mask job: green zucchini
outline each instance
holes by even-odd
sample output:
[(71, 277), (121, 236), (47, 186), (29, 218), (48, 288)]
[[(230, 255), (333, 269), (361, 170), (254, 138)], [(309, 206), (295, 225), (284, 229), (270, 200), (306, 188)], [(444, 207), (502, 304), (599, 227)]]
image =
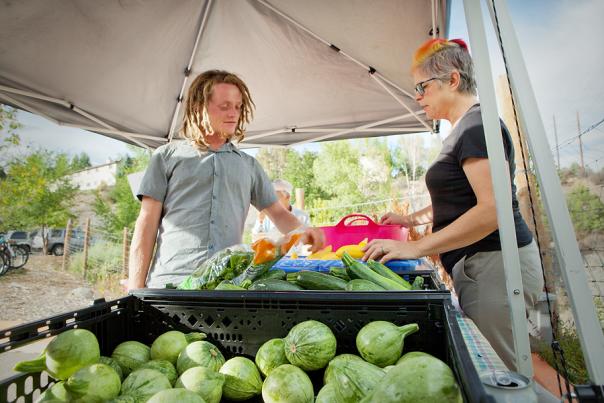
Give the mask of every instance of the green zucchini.
[(263, 280), (258, 280), (253, 283), (247, 290), (262, 291), (298, 291), (303, 289), (295, 284), (284, 280), (272, 279), (267, 279)]
[(351, 278), (354, 276), (366, 280), (371, 281), (387, 290), (396, 291), (406, 291), (408, 288), (388, 278), (382, 276), (378, 274), (365, 265), (351, 257), (348, 253), (344, 252), (342, 260), (347, 267), (347, 270), (350, 274)]
[(286, 280), (289, 282), (293, 282), (295, 283), (297, 278), (298, 272), (290, 272), (286, 274)]
[(310, 271), (299, 271), (296, 280), (296, 284), (305, 289), (310, 290), (345, 290), (347, 282), (344, 280), (328, 274)]
[(418, 275), (414, 280), (412, 284), (412, 289), (415, 290), (423, 290), (424, 282), (424, 278), (420, 275)]
[(283, 270), (269, 270), (268, 272), (259, 277), (256, 281), (258, 280), (262, 280), (270, 278), (274, 279), (285, 280), (286, 278), (286, 272)]
[(348, 274), (347, 273), (345, 268), (341, 267), (332, 267), (329, 269), (329, 273), (333, 276), (340, 278), (346, 281), (350, 281), (351, 280)]
[(228, 280), (224, 280), (218, 284), (215, 288), (215, 290), (234, 291), (245, 291), (245, 288), (233, 284)]
[(370, 281), (361, 279), (353, 279), (347, 283), (346, 288), (347, 291), (384, 291), (385, 289), (374, 283)]
[(412, 285), (390, 269), (384, 265), (371, 259), (367, 261), (367, 266), (372, 270), (378, 274), (382, 276), (390, 279), (406, 287), (409, 291), (412, 287)]

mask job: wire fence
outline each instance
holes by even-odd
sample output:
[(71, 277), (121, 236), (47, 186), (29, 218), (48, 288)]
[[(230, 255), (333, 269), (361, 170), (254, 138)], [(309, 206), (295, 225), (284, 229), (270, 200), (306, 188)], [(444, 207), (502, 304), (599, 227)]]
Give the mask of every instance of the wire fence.
[(88, 223), (84, 226), (82, 238), (82, 231), (72, 231), (68, 222), (64, 246), (63, 265), (67, 270), (78, 273), (85, 279), (94, 283), (108, 283), (112, 286), (118, 287), (119, 279), (127, 278), (128, 272), (128, 258), (132, 233), (125, 227), (121, 235), (105, 231), (102, 227)]

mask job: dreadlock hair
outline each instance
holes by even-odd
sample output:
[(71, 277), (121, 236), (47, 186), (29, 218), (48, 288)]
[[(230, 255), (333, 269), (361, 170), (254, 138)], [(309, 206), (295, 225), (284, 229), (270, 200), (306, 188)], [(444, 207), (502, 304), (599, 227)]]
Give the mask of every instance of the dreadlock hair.
[(456, 69), (460, 75), (460, 84), (458, 88), (458, 92), (476, 95), (476, 84), (474, 73), (473, 62), (469, 53), (467, 45), (463, 40), (459, 39), (448, 40), (440, 38), (435, 38), (424, 42), (415, 52), (412, 64), (412, 71), (417, 69), (431, 76), (438, 77), (444, 77), (448, 76)]
[[(184, 138), (192, 142), (195, 147), (202, 151), (207, 151), (209, 146), (204, 137), (207, 133), (211, 133), (215, 130), (211, 126), (209, 115), (207, 111), (207, 104), (211, 97), (214, 86), (221, 83), (231, 84), (237, 86), (242, 95), (242, 102), (241, 111), (234, 134), (226, 139), (239, 143), (244, 139), (245, 129), (245, 125), (249, 123), (253, 117), (253, 110), (255, 106), (248, 89), (247, 85), (235, 74), (220, 70), (208, 70), (197, 76), (190, 86), (186, 99), (181, 133)], [(225, 138), (227, 136), (223, 133), (217, 133)]]

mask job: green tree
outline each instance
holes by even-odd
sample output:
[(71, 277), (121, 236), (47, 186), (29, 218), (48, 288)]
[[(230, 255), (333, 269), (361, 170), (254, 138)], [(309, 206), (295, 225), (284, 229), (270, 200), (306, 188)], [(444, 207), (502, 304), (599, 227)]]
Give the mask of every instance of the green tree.
[(321, 190), (331, 198), (336, 198), (344, 203), (353, 203), (365, 201), (364, 191), (360, 188), (359, 184), (362, 174), (362, 169), (360, 163), (360, 154), (358, 148), (354, 147), (351, 141), (336, 141), (322, 144), (319, 154), (313, 165), (313, 170), (316, 181)]
[(261, 165), (271, 180), (274, 180), (283, 177), (287, 162), (288, 156), (292, 150), (286, 148), (270, 147), (261, 148), (255, 157)]
[(6, 151), (10, 148), (20, 145), (20, 138), (17, 131), (21, 128), (21, 124), (17, 119), (17, 110), (0, 104), (0, 134), (1, 138), (0, 143), (0, 179), (5, 178), (6, 174), (5, 166), (11, 158), (11, 154)]
[(283, 178), (289, 181), (296, 188), (300, 188), (304, 190), (304, 195), (305, 203), (314, 202), (315, 200), (328, 198), (329, 194), (323, 190), (317, 183), (314, 173), (313, 167), (317, 157), (317, 153), (306, 151), (300, 153), (294, 150), (288, 150), (285, 166), (283, 170)]
[(57, 226), (64, 226), (68, 218), (73, 217), (70, 211), (77, 191), (67, 176), (70, 171), (69, 161), (65, 154), (56, 154), (46, 151), (36, 151), (24, 158), (15, 159), (9, 162), (6, 169), (6, 178), (0, 180), (0, 215), (2, 219), (1, 226), (3, 230), (18, 228), (27, 229)]
[(121, 159), (118, 169), (116, 180), (116, 184), (107, 197), (103, 197), (102, 193), (97, 191), (94, 208), (95, 213), (100, 217), (104, 231), (119, 235), (125, 226), (126, 227), (133, 230), (140, 208), (140, 204), (134, 197), (128, 181), (128, 175), (142, 171), (148, 166), (150, 154), (145, 150), (131, 145), (130, 149), (134, 155), (133, 157), (127, 156)]
[(81, 153), (74, 156), (73, 155), (70, 165), (73, 172), (81, 170), (88, 168), (92, 166), (91, 164), (89, 155), (85, 152), (81, 152)]
[(575, 230), (579, 232), (587, 232), (600, 231), (604, 230), (604, 205), (597, 195), (591, 193), (587, 187), (583, 185), (577, 185), (567, 196), (567, 201), (570, 214)]

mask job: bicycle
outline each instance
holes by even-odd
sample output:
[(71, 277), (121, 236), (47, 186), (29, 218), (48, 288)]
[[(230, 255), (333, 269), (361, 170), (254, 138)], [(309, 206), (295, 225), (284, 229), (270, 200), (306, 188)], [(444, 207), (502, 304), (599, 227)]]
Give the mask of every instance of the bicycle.
[(29, 258), (29, 253), (28, 249), (20, 245), (13, 245), (5, 240), (3, 236), (0, 236), (0, 254), (2, 258), (0, 270), (0, 275), (4, 274), (10, 269), (17, 269), (23, 267), (27, 262)]

